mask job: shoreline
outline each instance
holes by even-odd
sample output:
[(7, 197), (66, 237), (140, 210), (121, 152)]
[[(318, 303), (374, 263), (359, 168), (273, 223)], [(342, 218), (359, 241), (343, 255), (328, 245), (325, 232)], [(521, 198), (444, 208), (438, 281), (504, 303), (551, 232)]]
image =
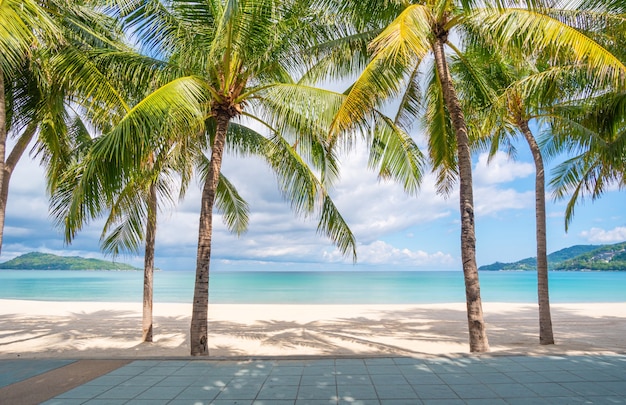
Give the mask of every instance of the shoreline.
[[(468, 355), (469, 351), (465, 303), (432, 304), (338, 305), (316, 304), (210, 304), (209, 309), (209, 358), (333, 356), (401, 356), (419, 357)], [(189, 357), (189, 329), (192, 304), (172, 303), (154, 303), (154, 343), (140, 343), (142, 302), (103, 302), (35, 301), (0, 299), (0, 359), (25, 358), (170, 358)], [(626, 354), (626, 303), (585, 303), (551, 304), (553, 326), (556, 345), (540, 346), (538, 340), (538, 311), (536, 303), (512, 303), (482, 302), (492, 355), (611, 354)]]

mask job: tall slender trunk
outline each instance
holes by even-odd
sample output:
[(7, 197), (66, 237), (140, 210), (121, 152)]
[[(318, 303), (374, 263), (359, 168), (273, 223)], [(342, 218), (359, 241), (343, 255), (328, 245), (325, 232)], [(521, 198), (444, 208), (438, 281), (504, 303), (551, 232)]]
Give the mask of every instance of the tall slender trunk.
[(489, 347), (483, 315), (478, 272), (476, 261), (474, 210), (472, 176), (472, 166), (468, 135), (465, 120), (451, 77), (445, 57), (444, 47), (446, 39), (444, 33), (443, 37), (438, 37), (433, 46), (437, 71), (442, 85), (444, 101), (450, 115), (456, 136), (460, 186), (461, 241), (461, 248), (465, 286), (470, 349), (471, 352), (489, 352)]
[(157, 196), (156, 185), (154, 182), (150, 184), (148, 200), (148, 213), (146, 231), (144, 266), (143, 305), (142, 330), (142, 342), (153, 342), (153, 286), (154, 264), (155, 243), (157, 220)]
[[(4, 184), (4, 176), (7, 130), (7, 124), (5, 87), (4, 74), (0, 68), (0, 185)], [(4, 223), (5, 221), (5, 210), (0, 210), (0, 253), (2, 247)]]
[(212, 226), (213, 207), (220, 174), (226, 135), (231, 115), (226, 111), (218, 110), (216, 118), (217, 123), (215, 137), (212, 149), (209, 171), (203, 187), (198, 239), (197, 260), (193, 304), (190, 334), (191, 356), (208, 355), (208, 315), (209, 293), (209, 271), (211, 252)]
[(4, 164), (3, 171), (2, 181), (0, 184), (0, 252), (2, 247), (4, 224), (11, 176), (16, 166), (32, 139), (36, 131), (37, 124), (31, 123), (26, 128), (11, 151)]
[(535, 192), (536, 218), (536, 238), (537, 260), (537, 276), (538, 294), (540, 338), (540, 344), (545, 345), (554, 344), (549, 297), (548, 279), (546, 214), (545, 201), (545, 178), (543, 161), (540, 149), (528, 125), (528, 120), (520, 119), (518, 125), (527, 141), (533, 157), (536, 169)]

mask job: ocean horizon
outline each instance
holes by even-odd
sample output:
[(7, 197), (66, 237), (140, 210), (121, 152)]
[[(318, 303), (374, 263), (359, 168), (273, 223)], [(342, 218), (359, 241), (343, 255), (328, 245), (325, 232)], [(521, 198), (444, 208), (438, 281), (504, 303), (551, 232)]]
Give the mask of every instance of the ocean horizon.
[[(465, 302), (463, 274), (459, 271), (240, 271), (233, 272), (217, 271), (210, 273), (209, 299), (212, 304), (418, 304)], [(55, 301), (136, 302), (142, 302), (143, 271), (10, 270), (0, 270), (0, 299)], [(560, 272), (550, 272), (550, 300), (554, 303), (626, 302), (626, 272)], [(481, 298), (485, 302), (537, 303), (536, 272), (484, 271), (479, 274), (481, 285)], [(173, 303), (192, 303), (195, 271), (156, 271), (154, 277), (154, 302)]]

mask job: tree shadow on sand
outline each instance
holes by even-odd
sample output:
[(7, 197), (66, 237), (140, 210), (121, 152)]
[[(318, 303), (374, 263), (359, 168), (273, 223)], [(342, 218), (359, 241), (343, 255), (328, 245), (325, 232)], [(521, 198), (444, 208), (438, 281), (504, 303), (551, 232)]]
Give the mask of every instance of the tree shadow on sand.
[[(354, 317), (330, 313), (318, 320), (302, 322), (296, 320), (264, 319), (261, 312), (255, 322), (243, 323), (232, 320), (209, 320), (209, 349), (212, 357), (273, 356), (277, 354), (289, 356), (406, 356), (459, 355), (468, 354), (467, 321), (465, 311), (458, 309), (447, 309), (440, 306), (435, 309), (412, 307), (402, 310), (384, 308), (363, 312)], [(62, 316), (28, 316), (17, 314), (0, 315), (0, 358), (18, 357), (180, 357), (189, 355), (189, 316), (155, 316), (155, 343), (141, 343), (141, 316), (135, 311), (102, 310), (90, 313), (76, 312)], [(549, 354), (626, 353), (626, 344), (622, 338), (626, 333), (626, 315), (596, 317), (582, 314), (568, 307), (558, 307), (551, 309), (557, 345), (540, 346), (538, 335), (538, 315), (536, 306), (529, 304), (500, 308), (493, 312), (485, 311), (489, 339), (493, 354)]]

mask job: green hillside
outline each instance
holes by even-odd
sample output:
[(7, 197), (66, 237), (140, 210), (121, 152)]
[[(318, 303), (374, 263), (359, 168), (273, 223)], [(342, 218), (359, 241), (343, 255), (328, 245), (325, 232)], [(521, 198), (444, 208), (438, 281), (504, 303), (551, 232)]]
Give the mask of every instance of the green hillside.
[(137, 268), (126, 264), (95, 259), (84, 258), (75, 256), (69, 257), (55, 255), (35, 252), (31, 252), (20, 256), (0, 264), (0, 269), (47, 270), (140, 270)]
[[(626, 242), (608, 245), (577, 245), (554, 252), (548, 255), (548, 270), (576, 271), (585, 270), (592, 270), (599, 271), (603, 270), (618, 271), (626, 271)], [(497, 262), (492, 264), (479, 267), (479, 270), (492, 271), (536, 271), (536, 257), (524, 259), (513, 263), (505, 263)]]

